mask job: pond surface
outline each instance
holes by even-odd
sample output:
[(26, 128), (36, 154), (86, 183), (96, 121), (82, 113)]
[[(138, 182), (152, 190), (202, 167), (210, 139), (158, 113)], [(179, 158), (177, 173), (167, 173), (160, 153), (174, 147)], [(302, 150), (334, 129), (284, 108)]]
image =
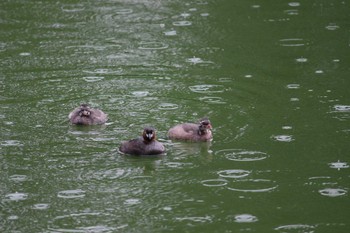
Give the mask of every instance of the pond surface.
[[(350, 9), (348, 1), (248, 1), (244, 0), (182, 1), (113, 0), (101, 1), (33, 1), (16, 0), (0, 2), (0, 82), (1, 86), (0, 189), (0, 232), (338, 232), (350, 232), (349, 192), (350, 120), (350, 55), (349, 36)], [(137, 137), (146, 125), (157, 127), (158, 139), (166, 146), (167, 154), (161, 157), (132, 157), (119, 154), (117, 149), (122, 141)], [(166, 138), (167, 129), (180, 122), (194, 122), (207, 115), (212, 121), (214, 138), (211, 143), (194, 143), (172, 142)], [(81, 103), (87, 103), (108, 113), (109, 121), (105, 126), (81, 127), (69, 125), (67, 115)]]

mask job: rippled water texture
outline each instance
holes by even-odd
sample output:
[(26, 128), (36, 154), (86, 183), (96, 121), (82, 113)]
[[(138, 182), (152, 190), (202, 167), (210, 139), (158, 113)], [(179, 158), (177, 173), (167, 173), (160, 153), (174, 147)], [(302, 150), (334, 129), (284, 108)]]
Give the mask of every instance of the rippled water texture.
[[(349, 215), (350, 153), (350, 81), (349, 2), (336, 0), (318, 1), (169, 0), (43, 1), (8, 0), (0, 2), (0, 128), (0, 232), (226, 232), (325, 232), (350, 233)], [(117, 151), (121, 142), (140, 136), (145, 126), (153, 126), (157, 131), (157, 138), (166, 147), (166, 155), (155, 157), (122, 155)], [(167, 139), (167, 131), (175, 125), (185, 122), (197, 123), (202, 117), (208, 117), (212, 124), (213, 141), (195, 144)], [(83, 127), (68, 124), (68, 114), (83, 102), (107, 112), (109, 121), (104, 125)]]

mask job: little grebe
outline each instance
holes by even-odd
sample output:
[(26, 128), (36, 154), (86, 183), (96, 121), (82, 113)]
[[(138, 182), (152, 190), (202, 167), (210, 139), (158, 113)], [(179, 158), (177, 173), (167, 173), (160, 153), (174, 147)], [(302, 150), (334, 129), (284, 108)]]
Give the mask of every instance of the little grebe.
[(129, 141), (123, 142), (119, 148), (120, 152), (132, 155), (157, 155), (162, 154), (165, 152), (165, 148), (162, 143), (158, 142), (156, 139), (156, 132), (154, 128), (150, 127), (146, 127), (143, 131), (142, 137), (137, 138)]
[(75, 109), (70, 113), (68, 117), (70, 121), (72, 124), (81, 125), (91, 125), (104, 124), (108, 119), (107, 114), (98, 109), (95, 109), (90, 107), (86, 104), (81, 104), (80, 106)]
[(189, 123), (185, 123), (177, 125), (171, 128), (168, 132), (168, 137), (169, 139), (178, 140), (182, 140), (195, 142), (204, 141), (210, 141), (212, 138), (212, 126), (208, 118), (202, 118), (199, 122), (199, 124)]

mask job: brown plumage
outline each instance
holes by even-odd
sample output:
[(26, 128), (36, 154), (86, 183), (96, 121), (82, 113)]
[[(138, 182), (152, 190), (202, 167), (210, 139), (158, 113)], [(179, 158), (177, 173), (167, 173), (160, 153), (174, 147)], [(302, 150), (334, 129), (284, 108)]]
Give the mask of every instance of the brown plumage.
[(202, 118), (199, 122), (198, 124), (190, 123), (185, 123), (177, 125), (171, 128), (168, 132), (168, 138), (172, 139), (173, 140), (180, 140), (197, 142), (200, 141), (210, 141), (212, 138), (212, 126), (208, 118)]
[(81, 125), (91, 125), (104, 124), (107, 120), (108, 119), (107, 114), (98, 109), (91, 108), (86, 104), (81, 104), (80, 106), (75, 109), (70, 113), (68, 117), (70, 121), (72, 124)]
[(156, 140), (156, 132), (154, 128), (150, 127), (146, 127), (143, 131), (142, 137), (137, 138), (129, 141), (123, 142), (119, 148), (119, 151), (123, 153), (134, 155), (157, 155), (165, 153), (165, 148), (162, 143), (161, 143)]

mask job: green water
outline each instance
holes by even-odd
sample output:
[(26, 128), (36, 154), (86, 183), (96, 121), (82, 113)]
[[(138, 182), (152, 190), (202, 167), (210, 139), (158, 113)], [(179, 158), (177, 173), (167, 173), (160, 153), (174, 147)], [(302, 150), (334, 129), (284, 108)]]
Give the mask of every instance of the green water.
[[(350, 80), (349, 31), (350, 9), (348, 1), (245, 1), (241, 0), (191, 1), (32, 1), (17, 0), (0, 2), (0, 79), (1, 89), (0, 186), (0, 232), (338, 232), (350, 232), (349, 190)], [(167, 148), (167, 156), (154, 158), (123, 156), (116, 151), (121, 141), (137, 137), (147, 124), (158, 128), (158, 138)], [(189, 143), (173, 142), (166, 139), (166, 131), (176, 123), (196, 121), (203, 116), (208, 116), (212, 121), (214, 138), (211, 143)], [(81, 103), (87, 103), (108, 113), (109, 121), (105, 126), (79, 127), (69, 125), (67, 115)]]

